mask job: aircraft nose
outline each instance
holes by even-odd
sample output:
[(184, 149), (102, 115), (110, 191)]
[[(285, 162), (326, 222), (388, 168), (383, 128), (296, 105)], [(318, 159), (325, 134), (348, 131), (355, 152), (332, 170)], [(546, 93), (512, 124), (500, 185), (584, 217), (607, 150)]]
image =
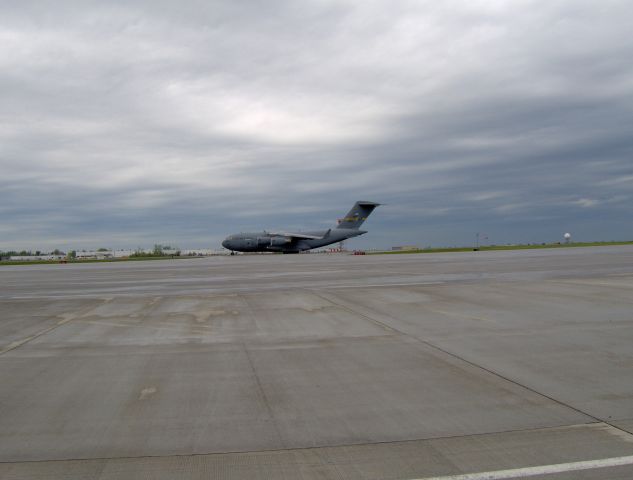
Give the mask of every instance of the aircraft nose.
[(222, 246), (225, 248), (229, 249), (230, 247), (230, 243), (228, 239), (224, 239), (226, 240), (222, 241)]

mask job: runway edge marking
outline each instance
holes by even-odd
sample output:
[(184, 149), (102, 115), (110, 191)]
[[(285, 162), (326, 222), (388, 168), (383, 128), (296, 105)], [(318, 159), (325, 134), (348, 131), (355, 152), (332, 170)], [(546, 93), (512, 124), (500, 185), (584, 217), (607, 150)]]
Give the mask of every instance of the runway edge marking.
[(594, 460), (581, 461), (547, 465), (494, 471), (431, 477), (425, 477), (411, 480), (500, 480), (516, 478), (522, 478), (534, 476), (577, 471), (632, 465), (633, 465), (633, 455)]

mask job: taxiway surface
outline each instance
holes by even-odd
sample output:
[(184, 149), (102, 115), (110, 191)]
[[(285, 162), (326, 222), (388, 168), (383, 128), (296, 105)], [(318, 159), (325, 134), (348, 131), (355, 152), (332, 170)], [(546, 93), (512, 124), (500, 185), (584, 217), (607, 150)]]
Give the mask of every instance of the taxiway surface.
[(633, 467), (633, 247), (613, 247), (407, 255), (361, 256), (337, 255), (245, 256), (149, 262), (0, 267), (0, 478), (287, 478), (406, 479), (523, 469), (535, 478), (632, 478)]

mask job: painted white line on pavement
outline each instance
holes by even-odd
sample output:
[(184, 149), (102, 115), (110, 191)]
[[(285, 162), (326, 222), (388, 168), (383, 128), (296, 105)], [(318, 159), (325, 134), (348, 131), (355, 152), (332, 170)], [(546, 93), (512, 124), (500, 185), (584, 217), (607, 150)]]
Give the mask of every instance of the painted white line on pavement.
[(325, 286), (311, 287), (309, 288), (316, 289), (326, 289), (349, 288), (365, 288), (386, 287), (409, 286), (420, 286), (435, 285), (444, 284), (447, 282), (439, 281), (432, 282), (424, 282), (402, 283), (392, 283), (370, 284), (364, 284), (342, 285), (331, 285)]
[(573, 462), (558, 464), (503, 470), (475, 473), (453, 475), (421, 478), (413, 480), (499, 480), (529, 477), (533, 476), (593, 469), (631, 465), (633, 464), (633, 455), (603, 459)]

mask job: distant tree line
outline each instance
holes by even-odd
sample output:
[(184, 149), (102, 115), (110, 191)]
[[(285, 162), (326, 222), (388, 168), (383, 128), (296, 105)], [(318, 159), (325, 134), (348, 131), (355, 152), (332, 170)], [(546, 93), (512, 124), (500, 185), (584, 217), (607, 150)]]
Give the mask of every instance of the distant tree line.
[(28, 250), (20, 250), (22, 251), (12, 250), (4, 251), (0, 250), (0, 257), (21, 256), (31, 256), (36, 255), (34, 256), (45, 255), (65, 255), (65, 253), (58, 249), (56, 249), (51, 252), (43, 252), (39, 250), (34, 251)]
[[(0, 259), (7, 259), (13, 256), (29, 256), (52, 255), (64, 255), (70, 260), (76, 259), (77, 255), (77, 250), (69, 250), (67, 254), (57, 248), (52, 251), (50, 252), (45, 252), (38, 250), (34, 251), (30, 250), (8, 250), (6, 251), (0, 250)], [(130, 257), (161, 257), (180, 256), (181, 252), (177, 247), (173, 247), (169, 245), (155, 244), (153, 249), (151, 252), (147, 252), (140, 248), (137, 248), (135, 252), (130, 255)], [(109, 251), (109, 249), (101, 247), (96, 250), (98, 252), (104, 252)]]
[(168, 245), (155, 244), (153, 250), (150, 252), (146, 252), (139, 248), (132, 254), (131, 253), (130, 257), (157, 257), (176, 256), (180, 256), (181, 252), (175, 248)]

